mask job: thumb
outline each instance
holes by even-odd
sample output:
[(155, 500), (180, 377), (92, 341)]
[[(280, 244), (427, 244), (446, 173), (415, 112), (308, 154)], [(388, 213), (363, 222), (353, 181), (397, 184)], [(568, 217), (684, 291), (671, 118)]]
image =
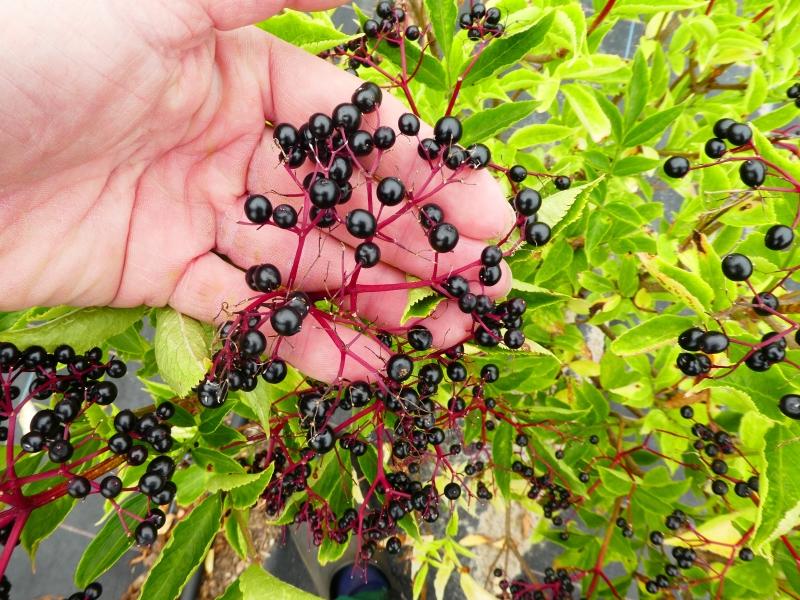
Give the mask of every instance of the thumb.
[(348, 0), (197, 0), (200, 5), (209, 16), (215, 28), (221, 30), (230, 30), (252, 24), (270, 17), (285, 8), (290, 8), (303, 11), (309, 11), (326, 9), (345, 4)]

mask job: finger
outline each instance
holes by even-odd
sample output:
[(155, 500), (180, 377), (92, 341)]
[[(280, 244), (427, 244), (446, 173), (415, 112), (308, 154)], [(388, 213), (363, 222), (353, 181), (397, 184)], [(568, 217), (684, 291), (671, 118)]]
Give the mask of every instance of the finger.
[[(310, 56), (304, 51), (270, 36), (271, 52), (268, 71), (262, 89), (266, 117), (273, 122), (303, 123), (315, 112), (330, 113), (336, 104), (347, 101), (361, 81), (326, 62)], [(459, 228), (464, 236), (480, 239), (494, 239), (505, 235), (514, 225), (514, 215), (499, 186), (487, 171), (466, 170), (463, 184), (445, 186), (432, 200), (440, 204), (448, 215), (449, 220)], [(418, 156), (415, 141), (400, 137), (392, 151), (386, 154), (378, 171), (378, 176), (399, 175), (408, 188), (418, 192), (422, 189), (431, 172), (429, 164)], [(399, 115), (409, 111), (386, 91), (379, 114), (380, 121), (396, 128)], [(432, 129), (426, 124), (420, 132), (421, 137), (432, 136)]]
[[(334, 382), (341, 378), (349, 380), (362, 379), (375, 380), (377, 372), (382, 369), (390, 352), (377, 341), (338, 324), (328, 324), (327, 328), (309, 316), (305, 320), (302, 331), (295, 336), (282, 338), (278, 350), (278, 355), (306, 375), (325, 382)], [(253, 293), (245, 286), (243, 273), (214, 254), (208, 253), (193, 260), (182, 275), (169, 301), (170, 306), (183, 313), (202, 321), (221, 323), (229, 317), (220, 307), (234, 310)], [(278, 340), (267, 325), (263, 329), (272, 345)]]
[(315, 11), (331, 8), (344, 4), (346, 0), (199, 0), (199, 4), (209, 16), (215, 28), (222, 30), (229, 30), (253, 24), (266, 19), (276, 14), (285, 8), (290, 8), (301, 11)]

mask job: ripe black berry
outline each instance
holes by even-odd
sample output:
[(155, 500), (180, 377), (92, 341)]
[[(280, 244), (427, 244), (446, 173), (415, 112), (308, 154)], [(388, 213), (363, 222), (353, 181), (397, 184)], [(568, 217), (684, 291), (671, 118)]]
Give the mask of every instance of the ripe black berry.
[(762, 161), (755, 159), (751, 159), (741, 163), (739, 170), (740, 177), (743, 183), (750, 187), (757, 187), (763, 184), (766, 176), (766, 167)]
[(245, 202), (245, 214), (248, 220), (254, 223), (261, 224), (266, 223), (272, 215), (272, 206), (269, 200), (264, 195), (250, 195)]
[(716, 494), (721, 496), (727, 494), (728, 490), (728, 485), (725, 481), (717, 479), (712, 482), (712, 491)]
[(326, 426), (326, 427), (311, 437), (308, 442), (310, 448), (320, 454), (324, 454), (333, 449), (335, 442), (335, 436), (330, 426)]
[(374, 266), (380, 261), (380, 248), (375, 244), (371, 242), (363, 242), (356, 247), (355, 252), (356, 261), (364, 268), (369, 268)]
[(702, 351), (708, 354), (713, 354), (720, 353), (727, 349), (729, 342), (728, 338), (724, 333), (718, 332), (706, 332), (701, 339), (701, 347)]
[(726, 146), (724, 140), (717, 138), (711, 138), (706, 142), (705, 147), (705, 152), (708, 157), (713, 159), (717, 159), (722, 157), (726, 151)]
[(421, 158), (431, 161), (435, 160), (439, 155), (441, 151), (441, 147), (433, 138), (426, 138), (421, 140), (418, 147), (418, 153)]
[(77, 499), (85, 498), (91, 492), (91, 484), (87, 478), (80, 476), (76, 476), (69, 480), (67, 487), (67, 491), (70, 496)]
[(398, 204), (404, 199), (406, 192), (404, 184), (397, 177), (385, 177), (378, 185), (376, 193), (379, 201), (383, 204), (389, 206), (394, 206)]
[(672, 178), (683, 178), (689, 171), (690, 165), (688, 160), (684, 157), (680, 156), (672, 156), (664, 163), (664, 171), (666, 175)]
[(722, 118), (715, 123), (713, 127), (713, 131), (714, 135), (718, 138), (727, 138), (730, 127), (737, 123), (732, 119), (728, 118)]
[(491, 160), (491, 154), (487, 146), (479, 143), (469, 146), (466, 150), (468, 157), (468, 164), (475, 169), (482, 169), (488, 166)]
[(461, 138), (463, 133), (463, 129), (460, 121), (454, 117), (450, 116), (446, 116), (439, 119), (435, 125), (434, 130), (434, 138), (439, 144), (444, 146), (457, 143)]
[(435, 204), (431, 203), (423, 206), (420, 212), (420, 222), (426, 231), (436, 224), (442, 222), (444, 218), (444, 214), (441, 208)]
[(430, 229), (428, 236), (429, 243), (434, 250), (441, 253), (452, 251), (456, 246), (459, 240), (459, 235), (458, 231), (454, 225), (447, 223), (439, 223)]
[(396, 139), (396, 135), (393, 129), (387, 126), (381, 126), (373, 133), (373, 139), (375, 147), (381, 150), (388, 150), (394, 146)]
[(360, 111), (354, 104), (348, 103), (342, 103), (335, 108), (332, 115), (334, 125), (341, 128), (348, 134), (358, 129), (362, 120), (362, 115)]
[(762, 292), (752, 299), (753, 311), (762, 316), (766, 316), (772, 314), (767, 308), (771, 309), (771, 311), (777, 312), (780, 306), (779, 299), (773, 294), (769, 292)]
[(800, 420), (800, 395), (796, 394), (787, 394), (782, 396), (779, 402), (779, 410), (787, 417), (796, 420)]
[(753, 269), (753, 265), (749, 258), (741, 254), (736, 253), (732, 253), (723, 258), (722, 263), (722, 270), (725, 277), (733, 281), (743, 281), (747, 279), (751, 276)]
[(784, 225), (773, 225), (767, 232), (765, 236), (765, 245), (768, 249), (778, 251), (785, 250), (791, 246), (794, 238), (794, 234), (792, 229)]
[(295, 309), (288, 306), (284, 306), (274, 311), (270, 318), (270, 324), (277, 334), (283, 336), (292, 336), (296, 334), (300, 331), (302, 324), (302, 319), (300, 315)]
[(299, 143), (300, 137), (297, 129), (291, 125), (286, 123), (277, 125), (273, 133), (273, 137), (284, 152), (288, 153), (291, 149)]
[(416, 325), (411, 327), (408, 333), (408, 339), (409, 343), (415, 350), (422, 351), (429, 349), (433, 342), (433, 337), (429, 329), (421, 325)]
[(743, 547), (739, 552), (739, 558), (743, 561), (748, 562), (753, 560), (755, 556), (751, 549), (747, 547)]
[(372, 135), (368, 132), (363, 130), (358, 130), (350, 135), (348, 139), (348, 145), (355, 156), (361, 157), (370, 154), (374, 148), (374, 143)]
[(274, 208), (272, 217), (274, 222), (279, 228), (286, 229), (293, 227), (297, 224), (297, 212), (293, 207), (287, 204), (280, 204)]
[(324, 209), (333, 208), (338, 203), (340, 194), (340, 189), (337, 183), (323, 176), (318, 176), (309, 189), (309, 196), (313, 205), (320, 209)]
[(547, 224), (539, 222), (528, 222), (525, 227), (525, 238), (528, 243), (535, 246), (541, 246), (549, 241), (551, 234), (551, 229)]
[(415, 41), (419, 39), (421, 35), (421, 32), (418, 26), (412, 25), (406, 29), (405, 34), (406, 38), (412, 41)]
[(752, 137), (752, 130), (747, 124), (741, 123), (734, 123), (728, 128), (726, 137), (729, 142), (735, 146), (741, 146), (748, 143)]
[(692, 407), (690, 406), (682, 406), (680, 409), (680, 413), (683, 418), (686, 419), (692, 419), (694, 415), (694, 411)]
[(355, 237), (361, 239), (365, 239), (374, 235), (377, 224), (374, 216), (368, 211), (361, 209), (356, 209), (347, 214), (346, 219), (346, 227), (348, 232)]
[(151, 546), (155, 541), (157, 537), (157, 531), (155, 526), (148, 521), (144, 521), (136, 527), (135, 534), (136, 543), (140, 546)]
[(121, 493), (123, 485), (122, 480), (118, 477), (113, 475), (109, 475), (102, 480), (100, 484), (100, 493), (106, 498), (114, 498)]
[(380, 105), (382, 101), (382, 91), (377, 85), (371, 82), (365, 82), (355, 91), (352, 97), (352, 102), (363, 114), (369, 114), (375, 111)]
[(530, 216), (535, 214), (541, 206), (541, 196), (537, 191), (529, 188), (524, 188), (519, 191), (515, 197), (514, 202), (516, 210), (521, 214), (525, 216)]
[(387, 362), (387, 373), (390, 379), (397, 382), (401, 382), (404, 381), (410, 377), (413, 371), (413, 362), (406, 354), (398, 354), (391, 357)]
[(71, 458), (74, 450), (69, 441), (61, 439), (59, 439), (49, 444), (48, 457), (53, 463), (65, 463)]
[(398, 126), (401, 133), (407, 136), (415, 136), (419, 133), (420, 127), (420, 121), (413, 113), (405, 113), (399, 117)]
[(700, 349), (702, 340), (705, 334), (703, 330), (697, 327), (693, 327), (681, 333), (678, 339), (679, 346), (688, 352), (694, 352)]
[(445, 486), (444, 491), (444, 496), (451, 500), (455, 500), (459, 498), (461, 494), (461, 486), (454, 482), (450, 482)]

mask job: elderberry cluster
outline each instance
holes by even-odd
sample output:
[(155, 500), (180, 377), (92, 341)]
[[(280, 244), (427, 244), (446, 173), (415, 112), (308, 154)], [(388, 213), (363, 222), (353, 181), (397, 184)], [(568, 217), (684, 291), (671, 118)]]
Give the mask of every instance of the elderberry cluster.
[[(150, 511), (140, 519), (134, 535), (140, 545), (150, 545), (155, 541), (157, 528), (164, 524), (164, 513), (154, 506), (172, 503), (176, 492), (175, 484), (169, 481), (175, 467), (173, 459), (165, 455), (174, 445), (168, 420), (174, 415), (175, 407), (166, 401), (154, 411), (137, 414), (129, 410), (118, 411), (113, 421), (116, 432), (107, 439), (94, 427), (84, 427), (86, 411), (95, 406), (111, 406), (118, 397), (117, 385), (111, 380), (123, 377), (127, 371), (126, 364), (117, 358), (104, 359), (101, 348), (93, 348), (80, 355), (66, 343), (56, 347), (52, 353), (37, 345), (20, 350), (12, 343), (0, 343), (0, 421), (9, 421), (9, 426), (3, 426), (3, 441), (13, 445), (17, 425), (28, 430), (16, 442), (21, 450), (13, 462), (20, 463), (29, 457), (43, 453), (47, 459), (36, 471), (10, 468), (4, 471), (0, 500), (6, 507), (0, 514), (0, 541), (4, 544), (19, 544), (20, 533), (32, 511), (67, 495), (78, 500), (97, 493), (108, 499), (121, 515), (121, 510), (114, 500), (123, 492), (137, 490), (149, 497)], [(137, 488), (124, 486), (124, 470), (145, 464), (151, 452), (162, 454), (150, 460)], [(34, 401), (47, 402), (49, 406), (36, 411), (28, 423), (20, 423), (21, 410)], [(79, 593), (81, 598), (98, 598), (101, 588), (97, 585)], [(34, 491), (30, 486), (34, 481), (37, 487)], [(5, 570), (5, 563), (0, 566), (0, 573)]]
[(498, 8), (494, 7), (488, 8), (482, 3), (476, 3), (472, 5), (471, 10), (460, 15), (458, 24), (460, 28), (467, 31), (467, 35), (470, 40), (477, 41), (487, 36), (499, 37), (505, 32), (505, 26), (501, 23), (502, 13)]

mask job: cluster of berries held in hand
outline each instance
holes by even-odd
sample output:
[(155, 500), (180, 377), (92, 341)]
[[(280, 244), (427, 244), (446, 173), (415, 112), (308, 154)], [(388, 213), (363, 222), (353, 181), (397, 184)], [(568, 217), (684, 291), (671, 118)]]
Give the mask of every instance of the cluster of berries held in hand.
[[(92, 432), (87, 435), (81, 427), (76, 435), (71, 428), (92, 405), (109, 406), (117, 399), (118, 391), (116, 384), (105, 378), (122, 378), (127, 372), (126, 364), (117, 358), (104, 360), (101, 348), (93, 348), (80, 355), (69, 345), (59, 345), (51, 354), (39, 345), (20, 350), (12, 343), (0, 343), (0, 420), (8, 419), (12, 414), (18, 417), (20, 408), (31, 400), (50, 401), (50, 407), (38, 410), (31, 419), (28, 430), (18, 441), (23, 454), (46, 452), (48, 460), (60, 466), (50, 476), (53, 480), (54, 500), (66, 494), (76, 499), (82, 499), (92, 494), (99, 494), (108, 499), (113, 499), (123, 492), (136, 489), (124, 487), (122, 477), (108, 471), (119, 466), (137, 467), (147, 463), (151, 451), (162, 455), (151, 458), (139, 483), (138, 490), (148, 496), (153, 505), (171, 504), (177, 490), (175, 484), (169, 480), (176, 467), (173, 459), (165, 455), (174, 445), (169, 421), (176, 409), (170, 402), (163, 402), (154, 411), (137, 414), (127, 409), (118, 412), (112, 421), (116, 432), (106, 440)], [(140, 545), (150, 545), (155, 541), (157, 528), (164, 523), (164, 513), (155, 507), (137, 526), (135, 536)], [(114, 459), (105, 463), (109, 467), (97, 472), (77, 454), (79, 447), (84, 454), (87, 449), (94, 449), (99, 457), (108, 452)], [(31, 373), (33, 377), (25, 393), (16, 382), (21, 373)], [(21, 495), (22, 487), (28, 482), (24, 476), (8, 482), (16, 487), (24, 504), (26, 497)], [(4, 428), (4, 439), (11, 439), (13, 433)], [(3, 530), (10, 531), (13, 521)]]

